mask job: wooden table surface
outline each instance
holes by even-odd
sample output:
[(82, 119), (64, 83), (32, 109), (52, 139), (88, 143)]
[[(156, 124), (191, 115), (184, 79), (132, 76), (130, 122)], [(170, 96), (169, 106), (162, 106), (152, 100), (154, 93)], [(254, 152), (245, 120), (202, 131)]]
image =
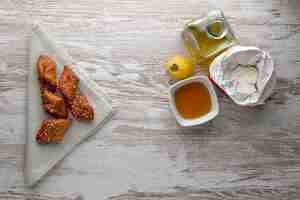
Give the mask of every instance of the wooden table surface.
[[(18, 40), (10, 33), (13, 29), (12, 24), (6, 24), (5, 19), (13, 19), (12, 10), (0, 4), (0, 40), (1, 58), (7, 65), (1, 65), (0, 72), (0, 190), (18, 192), (63, 195), (79, 192), (83, 194), (84, 199), (103, 199), (118, 200), (133, 199), (151, 200), (234, 199), (299, 199), (300, 193), (300, 25), (300, 1), (293, 0), (219, 0), (217, 5), (223, 9), (242, 45), (254, 45), (270, 52), (275, 61), (278, 80), (275, 91), (265, 106), (256, 108), (245, 108), (236, 106), (225, 96), (219, 93), (220, 114), (215, 120), (199, 128), (185, 129), (178, 127), (168, 107), (168, 90), (167, 77), (162, 68), (163, 63), (170, 54), (184, 52), (180, 39), (180, 34), (185, 20), (199, 16), (208, 9), (208, 0), (146, 0), (9, 0), (19, 11), (46, 26), (58, 40), (82, 66), (99, 85), (111, 96), (114, 106), (118, 106), (118, 111), (111, 122), (97, 134), (82, 144), (70, 155), (55, 167), (35, 189), (25, 188), (23, 181), (23, 167), (26, 119), (26, 77), (28, 66), (24, 61), (23, 48), (17, 48)], [(16, 23), (20, 21), (20, 17), (15, 17)], [(17, 42), (8, 46), (9, 42)], [(11, 199), (18, 198), (11, 195)]]

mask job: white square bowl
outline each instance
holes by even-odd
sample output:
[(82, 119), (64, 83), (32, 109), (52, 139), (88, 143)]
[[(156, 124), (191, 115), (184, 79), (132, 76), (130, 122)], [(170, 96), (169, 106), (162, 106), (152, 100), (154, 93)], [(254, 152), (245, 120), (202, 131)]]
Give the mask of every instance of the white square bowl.
[[(169, 100), (171, 109), (177, 121), (180, 125), (180, 126), (185, 127), (195, 126), (203, 124), (211, 120), (217, 116), (219, 112), (219, 106), (218, 101), (213, 85), (209, 79), (205, 76), (197, 76), (182, 80), (170, 86), (169, 91)], [(206, 114), (196, 118), (190, 119), (183, 118), (178, 112), (176, 107), (175, 100), (175, 93), (178, 88), (193, 82), (199, 82), (205, 85), (208, 90), (211, 100), (212, 106), (210, 111)]]

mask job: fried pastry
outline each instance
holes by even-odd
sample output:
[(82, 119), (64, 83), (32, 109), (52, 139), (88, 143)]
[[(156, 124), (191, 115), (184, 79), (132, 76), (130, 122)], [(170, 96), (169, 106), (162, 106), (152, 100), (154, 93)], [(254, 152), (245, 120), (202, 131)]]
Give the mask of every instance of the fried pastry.
[(38, 60), (37, 65), (38, 78), (43, 88), (44, 87), (45, 87), (52, 91), (55, 91), (57, 86), (56, 71), (56, 65), (55, 61), (50, 58), (49, 56), (45, 55), (41, 55)]
[(86, 96), (76, 95), (71, 104), (70, 109), (71, 112), (75, 119), (76, 119), (80, 121), (86, 120), (84, 121), (90, 121), (94, 119), (94, 115), (95, 115), (93, 107), (90, 104)]
[(36, 136), (36, 141), (40, 144), (58, 143), (62, 141), (64, 137), (65, 132), (69, 126), (71, 124), (70, 123), (69, 119), (47, 119), (42, 121), (41, 127), (40, 127)]
[(68, 113), (66, 104), (64, 98), (53, 93), (46, 89), (42, 89), (42, 97), (43, 107), (44, 111), (56, 118), (66, 118), (68, 117)]
[(68, 66), (64, 66), (64, 68), (59, 80), (58, 87), (59, 89), (62, 93), (68, 100), (72, 100), (75, 97), (78, 85), (79, 79), (79, 78)]

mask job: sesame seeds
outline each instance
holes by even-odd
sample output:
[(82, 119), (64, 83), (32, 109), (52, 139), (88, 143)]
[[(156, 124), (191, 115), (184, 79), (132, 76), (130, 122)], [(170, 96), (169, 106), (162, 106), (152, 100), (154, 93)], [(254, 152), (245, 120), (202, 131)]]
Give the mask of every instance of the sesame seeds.
[(71, 112), (76, 119), (79, 120), (93, 120), (94, 118), (94, 111), (90, 104), (85, 96), (79, 96), (79, 95), (75, 97), (71, 104)]
[(38, 78), (41, 84), (51, 90), (55, 90), (57, 85), (56, 74), (56, 63), (49, 56), (45, 55), (41, 55), (38, 60), (37, 62), (37, 66)]
[[(59, 83), (53, 81), (53, 88), (49, 81), (44, 81), (40, 75), (45, 72), (42, 70), (47, 70), (50, 64), (52, 68), (49, 70), (53, 73), (56, 69), (56, 65), (53, 60), (53, 63), (46, 59), (44, 63), (40, 63), (40, 68), (38, 65), (38, 72), (40, 83), (40, 88), (42, 99), (44, 111), (56, 118), (54, 119), (47, 119), (43, 121), (36, 135), (36, 141), (41, 144), (55, 143), (60, 142), (63, 140), (66, 129), (69, 127), (70, 122), (68, 118), (68, 110), (70, 110), (73, 116), (78, 120), (85, 120), (90, 121), (94, 119), (95, 112), (93, 108), (88, 101), (87, 97), (77, 94), (81, 92), (77, 90), (79, 81), (79, 77), (67, 66), (65, 66), (58, 82)], [(63, 96), (58, 95), (57, 93), (58, 89), (62, 94)], [(56, 78), (52, 73), (50, 78)]]
[(70, 100), (75, 97), (77, 88), (78, 86), (79, 79), (75, 73), (67, 66), (64, 66), (63, 72), (62, 73), (60, 77), (58, 86), (60, 90), (66, 98)]
[(46, 119), (45, 121), (44, 119), (36, 137), (37, 142), (41, 144), (46, 144), (54, 142), (60, 142), (63, 140), (65, 131), (69, 126), (69, 120), (67, 119)]
[(53, 93), (46, 89), (44, 89), (42, 93), (43, 106), (44, 110), (44, 111), (53, 116), (59, 118), (67, 118), (68, 116), (67, 108), (65, 102), (64, 98)]

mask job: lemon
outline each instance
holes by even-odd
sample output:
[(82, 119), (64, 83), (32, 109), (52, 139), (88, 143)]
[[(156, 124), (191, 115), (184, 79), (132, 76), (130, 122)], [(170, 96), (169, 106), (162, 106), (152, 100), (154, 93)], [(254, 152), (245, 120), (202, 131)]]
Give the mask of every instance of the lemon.
[(181, 55), (175, 55), (171, 57), (170, 57), (167, 62), (166, 61), (165, 67), (170, 76), (173, 80), (179, 80), (184, 79), (192, 75), (193, 73), (193, 64), (191, 60), (191, 59)]

